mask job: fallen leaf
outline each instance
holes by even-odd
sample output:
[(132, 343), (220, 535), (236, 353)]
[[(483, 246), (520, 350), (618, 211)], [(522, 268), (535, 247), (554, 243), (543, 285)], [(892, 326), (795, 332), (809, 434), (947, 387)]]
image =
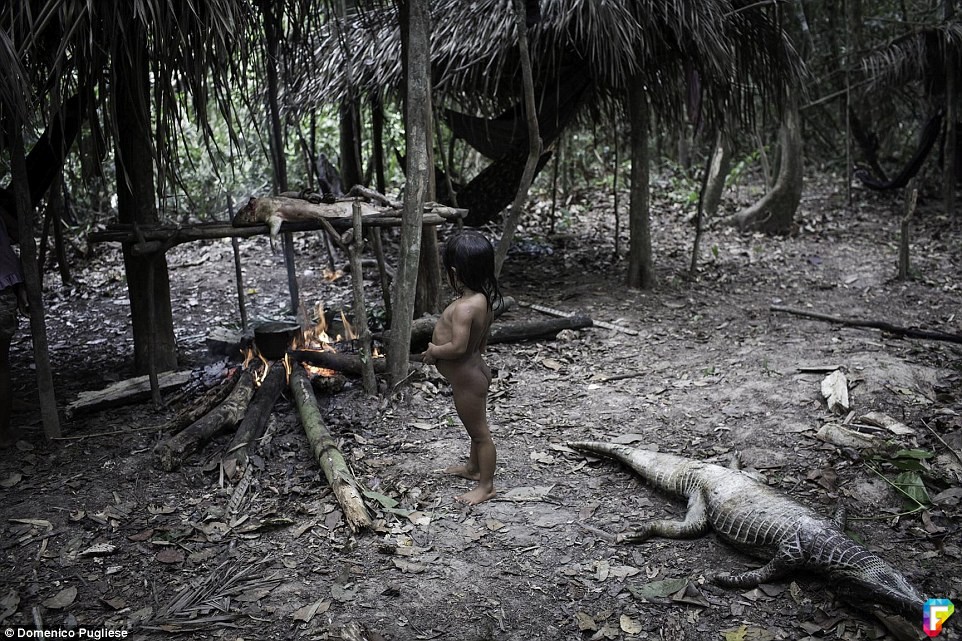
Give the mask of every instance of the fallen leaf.
[(154, 529), (147, 529), (142, 531), (128, 536), (127, 538), (131, 541), (135, 541), (139, 542), (149, 540), (154, 534)]
[(107, 543), (100, 543), (89, 547), (78, 554), (81, 556), (105, 556), (114, 553), (116, 549), (115, 545)]
[(517, 487), (510, 489), (499, 497), (499, 499), (518, 502), (531, 501), (542, 501), (546, 500), (549, 493), (554, 488), (554, 484), (549, 486)]
[(415, 525), (423, 526), (430, 525), (432, 518), (431, 514), (420, 511), (412, 511), (407, 516), (408, 520)]
[(741, 627), (722, 631), (722, 635), (725, 641), (744, 641), (746, 637), (747, 629), (745, 625), (739, 626)]
[(610, 568), (610, 576), (617, 578), (625, 578), (639, 574), (641, 570), (631, 566), (623, 565), (621, 566), (614, 566)]
[(485, 526), (491, 531), (497, 531), (505, 527), (505, 524), (501, 522), (496, 519), (487, 519), (485, 522)]
[(676, 593), (687, 586), (689, 579), (679, 578), (673, 578), (650, 582), (639, 586), (629, 586), (629, 591), (637, 598), (647, 599), (660, 597), (664, 598)]
[(52, 531), (53, 527), (50, 521), (43, 519), (31, 519), (27, 518), (23, 519), (17, 518), (13, 518), (8, 520), (11, 522), (25, 524), (44, 528)]
[(110, 599), (101, 598), (100, 601), (114, 610), (120, 610), (126, 607), (126, 603), (124, 599), (120, 597), (115, 597)]
[(710, 604), (700, 591), (693, 585), (689, 582), (685, 587), (679, 590), (671, 596), (672, 602), (684, 603), (701, 607), (710, 607)]
[(186, 559), (183, 551), (177, 548), (171, 547), (165, 547), (158, 552), (155, 557), (155, 560), (161, 563), (168, 564), (176, 564), (181, 563)]
[(16, 612), (20, 602), (20, 597), (16, 590), (11, 589), (0, 601), (0, 622), (1, 622), (8, 618)]
[(395, 558), (391, 560), (396, 567), (405, 573), (410, 573), (414, 574), (423, 572), (426, 568), (425, 565), (407, 560), (403, 558)]
[(22, 479), (22, 473), (18, 471), (14, 471), (9, 474), (7, 478), (0, 480), (0, 487), (6, 488), (10, 488), (16, 486)]
[(550, 358), (546, 358), (540, 362), (542, 365), (547, 368), (557, 372), (564, 368), (564, 364), (556, 360)]
[(342, 603), (351, 601), (356, 597), (357, 590), (338, 584), (333, 584), (331, 588), (331, 593), (335, 600)]
[(373, 491), (369, 490), (363, 492), (364, 496), (365, 496), (378, 502), (382, 507), (391, 508), (396, 508), (400, 503), (396, 500), (386, 495)]
[(331, 603), (330, 601), (326, 601), (322, 598), (310, 604), (304, 606), (296, 610), (292, 615), (295, 620), (309, 623), (316, 614), (326, 612), (330, 607)]
[(598, 628), (597, 624), (593, 618), (584, 612), (577, 612), (575, 616), (579, 630), (583, 632), (590, 631), (596, 631)]
[(77, 587), (70, 586), (61, 590), (54, 596), (42, 601), (42, 605), (47, 608), (57, 610), (67, 607), (73, 603), (77, 595)]
[(273, 586), (271, 587), (261, 587), (248, 590), (236, 596), (236, 600), (240, 602), (256, 602), (268, 595), (273, 590)]
[(636, 621), (626, 615), (621, 615), (619, 622), (621, 631), (627, 634), (639, 634), (644, 628)]

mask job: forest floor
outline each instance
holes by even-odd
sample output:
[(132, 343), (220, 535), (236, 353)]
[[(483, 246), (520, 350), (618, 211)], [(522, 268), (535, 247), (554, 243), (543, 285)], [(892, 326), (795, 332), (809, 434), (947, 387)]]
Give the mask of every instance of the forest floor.
[[(536, 342), (492, 345), (487, 358), (496, 375), (487, 405), (498, 452), (497, 499), (468, 509), (452, 500), (471, 484), (438, 471), (464, 458), (468, 442), (454, 411), (449, 387), (432, 367), (419, 366), (403, 390), (384, 400), (364, 396), (358, 381), (320, 400), (325, 420), (369, 495), (374, 530), (352, 534), (312, 455), (292, 401), (282, 397), (253, 460), (251, 482), (241, 504), (226, 508), (234, 490), (216, 465), (230, 436), (220, 436), (170, 474), (152, 466), (152, 449), (178, 407), (157, 411), (149, 401), (65, 420), (63, 441), (45, 441), (35, 397), (29, 337), (17, 336), (12, 353), (20, 442), (0, 455), (0, 627), (130, 628), (129, 638), (242, 639), (496, 640), (605, 639), (717, 640), (922, 638), (920, 619), (906, 622), (898, 638), (878, 618), (839, 599), (831, 582), (803, 574), (749, 591), (717, 588), (706, 577), (759, 565), (711, 535), (689, 541), (658, 539), (636, 546), (613, 543), (602, 534), (623, 532), (646, 518), (680, 518), (685, 502), (652, 490), (617, 463), (586, 458), (565, 448), (567, 440), (615, 440), (726, 464), (735, 454), (768, 485), (827, 516), (841, 500), (848, 508), (850, 533), (906, 574), (926, 597), (958, 598), (962, 588), (959, 453), (962, 449), (962, 347), (950, 343), (913, 339), (771, 312), (771, 304), (955, 333), (962, 331), (962, 230), (923, 201), (912, 230), (913, 280), (895, 280), (900, 202), (859, 190), (850, 209), (838, 184), (811, 184), (803, 200), (796, 235), (775, 238), (714, 226), (706, 231), (697, 278), (686, 279), (693, 235), (689, 207), (667, 181), (654, 185), (653, 236), (658, 286), (649, 292), (624, 289), (625, 261), (614, 259), (612, 196), (596, 193), (561, 205), (560, 234), (545, 233), (547, 200), (532, 203), (533, 217), (506, 265), (501, 288), (520, 301), (576, 312), (638, 332), (591, 328)], [(110, 244), (74, 266), (75, 284), (63, 288), (54, 274), (47, 277), (48, 340), (61, 407), (83, 392), (132, 376), (132, 339), (120, 251)], [(198, 370), (215, 359), (204, 348), (208, 329), (238, 322), (231, 245), (222, 241), (177, 246), (168, 254), (176, 332), (184, 369)], [(846, 420), (829, 412), (819, 389), (823, 376), (836, 367), (848, 376), (854, 425), (868, 411), (884, 412), (912, 429), (875, 451), (826, 442), (815, 435), (825, 425)], [(249, 307), (254, 316), (272, 317), (288, 300), (283, 259), (260, 237), (241, 242)], [(325, 251), (316, 234), (296, 235), (302, 301), (350, 309), (350, 276), (324, 280)], [(908, 479), (923, 483), (931, 501), (920, 510), (892, 488), (898, 472), (922, 467)], [(545, 318), (528, 307), (517, 307), (503, 321)], [(962, 639), (958, 614), (941, 638)], [(372, 303), (380, 297), (373, 270), (365, 284)], [(747, 191), (729, 196), (732, 209), (756, 196)]]

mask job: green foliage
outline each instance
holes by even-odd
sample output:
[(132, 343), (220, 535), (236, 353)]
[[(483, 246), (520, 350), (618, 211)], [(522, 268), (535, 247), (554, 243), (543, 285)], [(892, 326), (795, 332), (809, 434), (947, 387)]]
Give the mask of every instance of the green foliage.
[[(872, 464), (865, 465), (874, 472), (894, 489), (901, 498), (903, 503), (903, 509), (908, 513), (914, 513), (928, 508), (932, 503), (922, 475), (929, 470), (928, 460), (934, 457), (934, 453), (928, 450), (916, 449), (899, 449), (886, 454), (878, 454), (874, 456)], [(893, 478), (885, 474), (884, 470), (893, 471), (899, 471)]]

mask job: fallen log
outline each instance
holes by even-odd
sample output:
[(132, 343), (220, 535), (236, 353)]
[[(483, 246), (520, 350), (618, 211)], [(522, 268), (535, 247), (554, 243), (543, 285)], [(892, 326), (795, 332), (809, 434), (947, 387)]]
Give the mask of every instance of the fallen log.
[(898, 326), (886, 322), (839, 317), (825, 314), (775, 305), (771, 305), (769, 309), (773, 312), (780, 312), (853, 327), (865, 327), (877, 329), (901, 336), (923, 339), (957, 343), (962, 343), (962, 335), (931, 330), (923, 330)]
[[(433, 335), (434, 328), (437, 321), (437, 316), (425, 316), (412, 320), (411, 333), (411, 345), (410, 349), (412, 353), (419, 353), (424, 351), (427, 347)], [(513, 308), (517, 303), (513, 297), (508, 296), (503, 298), (501, 304), (495, 307), (493, 311), (494, 320), (498, 318), (504, 313)], [(374, 338), (380, 338), (386, 342), (389, 340), (390, 332), (389, 330)]]
[(323, 422), (314, 392), (307, 374), (303, 367), (295, 366), (291, 373), (290, 387), (312, 451), (344, 513), (345, 519), (353, 532), (372, 526), (372, 520), (358, 490), (358, 485), (335, 441)]
[(246, 469), (248, 461), (248, 452), (251, 444), (262, 435), (272, 409), (286, 384), (286, 372), (282, 362), (278, 361), (272, 364), (263, 381), (254, 393), (243, 419), (227, 447), (222, 462), (225, 474), (233, 481)]
[(492, 326), (488, 340), (488, 344), (517, 342), (547, 338), (554, 338), (561, 331), (565, 329), (577, 330), (593, 326), (593, 320), (586, 316), (579, 315), (529, 322), (504, 323)]
[[(503, 323), (492, 326), (487, 344), (507, 343), (541, 339), (553, 339), (562, 329), (581, 329), (592, 326), (592, 320), (585, 316), (571, 316), (530, 322)], [(358, 376), (362, 374), (362, 361), (358, 355), (328, 351), (310, 350), (292, 350), (291, 355), (294, 360), (314, 366)], [(421, 327), (423, 343), (415, 343), (412, 331), (412, 360), (420, 360), (420, 354), (427, 346), (436, 319), (426, 317), (414, 322)], [(373, 362), (375, 372), (381, 374), (387, 371), (386, 358), (375, 358)], [(430, 324), (431, 332), (423, 329)]]
[[(114, 383), (101, 390), (82, 392), (78, 394), (76, 399), (67, 406), (65, 413), (68, 419), (83, 413), (92, 412), (142, 401), (151, 397), (151, 390), (149, 376), (144, 375)], [(181, 371), (177, 372), (163, 372), (158, 375), (158, 382), (161, 390), (165, 390), (180, 386), (188, 382), (191, 375), (191, 371)]]
[[(362, 364), (360, 356), (356, 354), (344, 353), (323, 350), (293, 350), (289, 353), (293, 359), (301, 363), (309, 364), (313, 366), (359, 376), (362, 374)], [(383, 374), (387, 371), (386, 358), (374, 358), (372, 361), (375, 373)]]
[(249, 370), (245, 370), (228, 397), (213, 410), (177, 434), (156, 445), (153, 452), (157, 466), (168, 473), (178, 468), (187, 456), (197, 450), (207, 441), (223, 428), (235, 425), (242, 418), (253, 393), (253, 377)]

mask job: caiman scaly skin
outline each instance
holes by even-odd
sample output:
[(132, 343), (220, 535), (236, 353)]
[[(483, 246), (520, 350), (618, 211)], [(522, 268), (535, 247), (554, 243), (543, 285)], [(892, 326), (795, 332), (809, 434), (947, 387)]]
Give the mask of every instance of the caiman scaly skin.
[(911, 616), (920, 615), (924, 599), (899, 571), (844, 534), (845, 516), (840, 510), (833, 519), (825, 518), (736, 470), (673, 455), (602, 442), (573, 442), (568, 445), (576, 450), (612, 458), (628, 466), (655, 488), (688, 498), (688, 511), (684, 521), (657, 520), (648, 522), (630, 535), (619, 535), (618, 541), (641, 542), (655, 536), (674, 538), (695, 538), (712, 529), (724, 540), (746, 552), (768, 560), (765, 566), (740, 574), (715, 576), (716, 582), (727, 587), (747, 588), (782, 577), (794, 571), (803, 570), (824, 574), (847, 583), (863, 597), (873, 597)]

